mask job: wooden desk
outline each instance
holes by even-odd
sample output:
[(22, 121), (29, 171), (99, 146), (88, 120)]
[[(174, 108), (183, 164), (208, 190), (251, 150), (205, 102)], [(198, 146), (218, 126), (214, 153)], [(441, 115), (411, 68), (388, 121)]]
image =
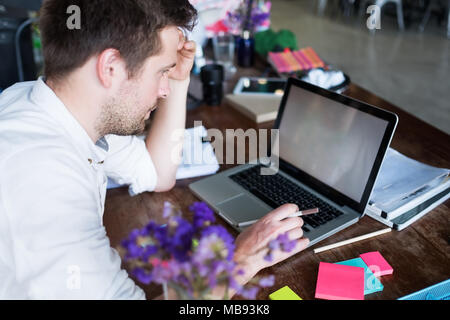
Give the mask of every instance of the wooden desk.
[[(271, 274), (276, 275), (276, 282), (273, 287), (260, 290), (257, 299), (268, 299), (268, 295), (286, 284), (304, 299), (314, 299), (315, 289), (319, 262), (336, 262), (358, 257), (362, 253), (379, 250), (394, 269), (394, 274), (380, 278), (384, 288), (382, 292), (366, 295), (365, 299), (395, 299), (450, 278), (450, 252), (449, 248), (450, 236), (450, 201), (447, 201), (401, 232), (394, 231), (374, 238), (314, 255), (312, 248), (325, 245), (384, 228), (384, 225), (368, 217), (364, 217), (356, 224), (277, 265), (262, 271), (258, 274), (264, 276)], [(164, 200), (179, 206), (187, 214), (188, 206), (193, 202), (199, 200), (188, 190), (188, 185), (196, 179), (178, 181), (174, 189), (165, 193), (146, 193), (133, 197), (129, 196), (126, 188), (108, 191), (105, 209), (104, 222), (112, 247), (117, 247), (122, 239), (134, 228), (141, 228), (151, 219), (162, 222), (161, 214)], [(434, 166), (450, 168), (450, 137), (446, 134), (374, 95), (364, 89), (352, 84), (346, 94), (350, 96), (396, 113), (400, 119), (398, 127), (391, 145), (395, 149), (409, 157)], [(192, 127), (195, 120), (201, 120), (206, 128), (218, 128), (224, 132), (226, 129), (271, 128), (273, 123), (257, 125), (228, 106), (214, 107), (202, 106), (194, 110), (188, 112), (186, 127)], [(161, 293), (160, 286), (142, 286), (150, 300)], [(219, 216), (218, 222), (228, 227), (231, 233), (237, 235)], [(231, 166), (226, 164), (221, 170)]]

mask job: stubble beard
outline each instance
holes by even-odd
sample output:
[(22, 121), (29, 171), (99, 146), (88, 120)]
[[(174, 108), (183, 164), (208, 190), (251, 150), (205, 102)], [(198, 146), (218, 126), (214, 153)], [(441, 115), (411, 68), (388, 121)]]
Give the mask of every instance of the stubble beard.
[(137, 104), (130, 102), (131, 99), (127, 102), (122, 95), (117, 98), (113, 98), (102, 106), (100, 115), (96, 122), (96, 128), (101, 138), (102, 137), (109, 134), (113, 134), (121, 136), (138, 135), (143, 133), (145, 129), (145, 115), (141, 116), (135, 115), (132, 111), (137, 108)]

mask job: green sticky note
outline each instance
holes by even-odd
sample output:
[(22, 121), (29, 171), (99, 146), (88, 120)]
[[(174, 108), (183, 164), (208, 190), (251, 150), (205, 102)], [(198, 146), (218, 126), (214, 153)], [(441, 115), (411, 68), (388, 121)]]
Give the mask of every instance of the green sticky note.
[(287, 286), (284, 286), (284, 287), (280, 289), (269, 295), (269, 298), (272, 300), (303, 300), (298, 295)]
[(365, 295), (383, 290), (383, 286), (380, 281), (379, 281), (361, 258), (354, 258), (356, 259), (352, 259), (336, 263), (337, 264), (364, 268), (365, 282), (364, 289), (364, 293)]

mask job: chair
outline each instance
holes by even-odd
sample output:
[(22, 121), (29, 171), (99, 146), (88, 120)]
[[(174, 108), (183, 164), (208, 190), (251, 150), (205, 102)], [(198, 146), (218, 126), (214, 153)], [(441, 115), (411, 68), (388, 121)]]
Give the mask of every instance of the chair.
[[(353, 10), (356, 2), (358, 0), (342, 0), (338, 1), (332, 1), (332, 3), (343, 11), (344, 16), (349, 17), (353, 14)], [(318, 0), (317, 3), (317, 11), (319, 15), (323, 15), (325, 10), (327, 6), (328, 1), (326, 0)]]
[[(433, 8), (439, 8), (440, 10), (439, 5), (440, 5), (439, 1), (431, 0), (429, 1), (425, 14), (419, 27), (419, 31), (423, 32), (425, 29), (425, 27), (429, 20), (432, 12)], [(450, 0), (448, 0), (447, 3), (447, 11), (448, 15), (447, 22), (447, 36), (450, 40)]]
[(318, 13), (319, 15), (323, 15), (324, 12), (327, 5), (327, 0), (318, 0)]
[(405, 28), (404, 24), (403, 5), (402, 0), (363, 0), (362, 2), (361, 0), (360, 11), (360, 16), (362, 16), (365, 12), (369, 3), (372, 3), (378, 6), (379, 6), (381, 10), (383, 6), (388, 3), (395, 3), (397, 8), (397, 17), (398, 25), (400, 30), (404, 30)]
[(450, 0), (449, 3), (447, 10), (448, 8), (448, 14), (447, 29), (447, 38), (449, 38), (450, 40)]
[(25, 81), (25, 74), (23, 64), (22, 52), (21, 47), (21, 40), (22, 34), (27, 27), (34, 23), (38, 22), (38, 18), (29, 18), (20, 25), (17, 30), (15, 34), (15, 44), (16, 58), (18, 77), (19, 82), (21, 82)]

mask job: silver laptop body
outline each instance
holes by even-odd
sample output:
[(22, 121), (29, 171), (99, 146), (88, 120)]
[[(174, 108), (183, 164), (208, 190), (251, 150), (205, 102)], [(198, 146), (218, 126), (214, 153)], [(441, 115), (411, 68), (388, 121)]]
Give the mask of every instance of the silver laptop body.
[[(252, 164), (241, 165), (190, 184), (190, 188), (194, 194), (207, 203), (222, 217), (239, 232), (245, 228), (238, 226), (244, 222), (259, 219), (281, 204), (290, 201), (278, 202), (261, 194), (261, 188), (243, 180), (242, 176), (246, 177), (248, 172), (269, 170), (276, 174), (279, 181), (283, 181), (283, 188), (287, 185), (293, 190), (301, 188), (320, 201), (319, 211), (331, 210), (335, 212), (331, 219), (321, 219), (320, 223), (306, 222), (312, 220), (304, 217), (304, 236), (310, 239), (310, 246), (355, 223), (362, 217), (384, 157), (393, 136), (398, 120), (397, 115), (367, 104), (312, 85), (290, 77), (287, 82), (274, 129), (278, 130), (275, 141), (272, 141), (271, 159), (276, 159), (269, 167)], [(310, 209), (300, 200), (300, 210)], [(236, 177), (245, 183), (237, 182)]]

